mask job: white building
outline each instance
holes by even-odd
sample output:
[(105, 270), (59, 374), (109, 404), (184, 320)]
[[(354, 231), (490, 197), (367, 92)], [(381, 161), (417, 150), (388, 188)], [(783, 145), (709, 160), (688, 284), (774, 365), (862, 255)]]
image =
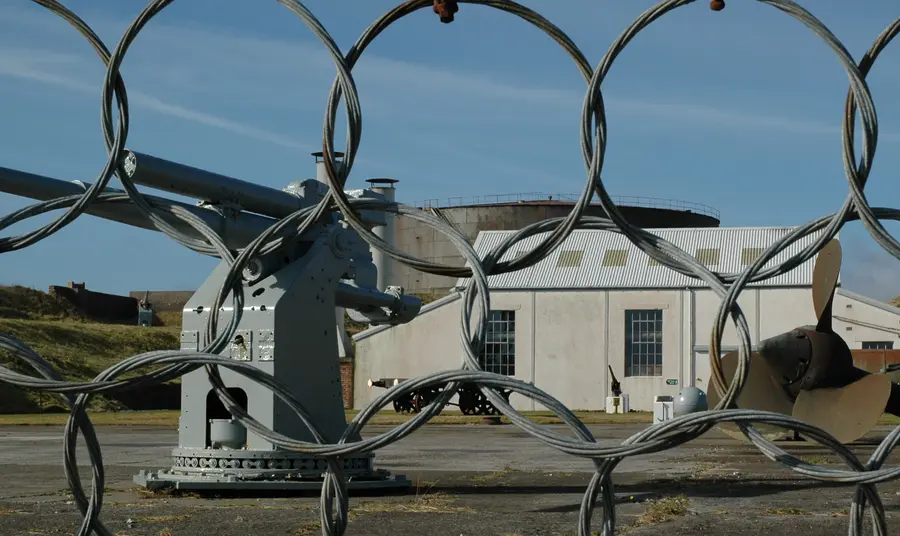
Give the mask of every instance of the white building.
[[(632, 410), (651, 410), (654, 395), (676, 395), (683, 386), (695, 386), (706, 391), (709, 377), (708, 351), (712, 325), (721, 300), (705, 283), (659, 265), (620, 234), (607, 231), (578, 230), (551, 255), (528, 269), (489, 277), (491, 308), (483, 369), (532, 382), (574, 410), (603, 410), (611, 385), (609, 365), (629, 397)], [(406, 325), (371, 328), (356, 335), (356, 360), (354, 370), (354, 409), (366, 406), (379, 392), (367, 386), (368, 379), (412, 377), (462, 366), (460, 339), (460, 293), (454, 293), (426, 306), (415, 320)], [(815, 324), (811, 292), (814, 258), (788, 273), (747, 287), (738, 300), (747, 321), (753, 343), (802, 325)], [(736, 228), (660, 229), (651, 232), (693, 254), (713, 271), (725, 273), (740, 272), (767, 247), (790, 232), (791, 228)], [(900, 309), (839, 288), (834, 299), (835, 329), (852, 348), (892, 348), (898, 338)], [(481, 258), (510, 235), (512, 231), (488, 231), (480, 233), (474, 245)], [(737, 348), (736, 329), (729, 319), (722, 340), (723, 352)], [(778, 264), (815, 240), (815, 235), (799, 241), (773, 259)], [(521, 411), (545, 409), (529, 399), (513, 394), (509, 402)], [(545, 236), (540, 234), (519, 244), (504, 260), (531, 249)]]

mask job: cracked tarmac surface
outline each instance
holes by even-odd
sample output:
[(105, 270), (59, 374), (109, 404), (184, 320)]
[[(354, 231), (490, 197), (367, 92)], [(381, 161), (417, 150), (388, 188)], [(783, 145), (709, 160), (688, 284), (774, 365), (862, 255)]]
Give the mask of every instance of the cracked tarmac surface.
[[(382, 496), (351, 493), (348, 535), (412, 535), (485, 536), (576, 535), (581, 501), (592, 471), (592, 462), (558, 452), (512, 426), (430, 425), (376, 453), (376, 466), (408, 477), (415, 484), (407, 493)], [(846, 534), (854, 487), (825, 485), (795, 474), (763, 456), (753, 447), (713, 431), (695, 441), (665, 452), (626, 459), (618, 466), (613, 479), (617, 499), (616, 534), (643, 535), (805, 535)], [(114, 535), (183, 536), (320, 535), (318, 494), (242, 495), (151, 494), (136, 487), (131, 478), (138, 470), (168, 468), (170, 450), (178, 442), (175, 429), (101, 426), (97, 428), (102, 447), (107, 479), (101, 518)], [(62, 465), (62, 427), (36, 426), (0, 427), (0, 477), (0, 535), (51, 535), (76, 533), (82, 519), (69, 494)], [(779, 446), (811, 463), (840, 467), (839, 460), (823, 448), (802, 442), (789, 442)], [(878, 486), (887, 515), (889, 533), (900, 530), (900, 484), (889, 482)], [(616, 445), (645, 425), (598, 425), (589, 427), (602, 444)], [(864, 462), (888, 429), (879, 428), (851, 448)], [(364, 436), (384, 433), (389, 427), (369, 426)], [(598, 531), (601, 517), (599, 506), (593, 515), (592, 532)], [(89, 468), (82, 466), (82, 480), (89, 486)], [(83, 449), (79, 451), (80, 466), (87, 458)]]

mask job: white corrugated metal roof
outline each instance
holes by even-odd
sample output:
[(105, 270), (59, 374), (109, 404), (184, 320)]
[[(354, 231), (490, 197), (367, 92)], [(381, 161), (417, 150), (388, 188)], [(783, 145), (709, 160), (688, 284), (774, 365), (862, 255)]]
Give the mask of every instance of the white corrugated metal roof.
[[(491, 289), (663, 288), (708, 287), (702, 280), (683, 275), (659, 264), (650, 265), (651, 259), (620, 233), (600, 230), (576, 230), (549, 257), (526, 269), (488, 277)], [(722, 273), (739, 273), (747, 267), (742, 262), (742, 250), (768, 247), (791, 232), (793, 227), (736, 227), (732, 228), (675, 228), (646, 230), (696, 256), (699, 248), (718, 249), (719, 255), (718, 264), (708, 266), (711, 271)], [(800, 286), (811, 286), (815, 257), (787, 273), (750, 286)], [(473, 246), (481, 259), (515, 231), (481, 231)], [(775, 257), (767, 266), (776, 265), (799, 252), (820, 236), (818, 231), (794, 243)], [(535, 247), (548, 233), (542, 233), (520, 242), (504, 255), (503, 260), (507, 260)], [(627, 250), (627, 260), (624, 266), (603, 266), (603, 260), (607, 250)], [(563, 251), (583, 251), (583, 257), (579, 266), (558, 266), (559, 258)], [(458, 286), (463, 287), (469, 282), (467, 278), (458, 280)]]

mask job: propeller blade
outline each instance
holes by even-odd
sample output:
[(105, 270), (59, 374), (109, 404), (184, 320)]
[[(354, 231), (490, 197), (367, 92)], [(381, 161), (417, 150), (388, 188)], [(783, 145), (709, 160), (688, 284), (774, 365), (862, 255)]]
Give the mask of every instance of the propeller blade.
[[(748, 376), (743, 388), (736, 401), (737, 407), (741, 409), (751, 409), (781, 413), (785, 415), (791, 415), (793, 404), (789, 396), (774, 379), (771, 369), (766, 362), (757, 352), (753, 352), (750, 357), (750, 364)], [(791, 431), (771, 425), (759, 424), (754, 426), (767, 440), (773, 441), (793, 435)], [(732, 351), (722, 357), (721, 362), (724, 375), (730, 381), (734, 376), (737, 369), (739, 356), (737, 351)], [(736, 439), (748, 442), (746, 438), (737, 425), (733, 423), (723, 423), (718, 425), (723, 432)], [(711, 383), (707, 394), (708, 408), (714, 408), (721, 399), (716, 389)]]
[(860, 438), (871, 430), (884, 413), (891, 391), (891, 381), (885, 374), (870, 374), (842, 388), (823, 388), (801, 391), (796, 400), (792, 414), (794, 418), (823, 429), (842, 443), (850, 443)]
[(840, 271), (842, 259), (842, 249), (840, 243), (837, 239), (833, 239), (818, 253), (813, 272), (813, 284), (812, 288), (813, 302), (817, 320), (817, 331), (830, 332), (831, 328), (832, 302)]

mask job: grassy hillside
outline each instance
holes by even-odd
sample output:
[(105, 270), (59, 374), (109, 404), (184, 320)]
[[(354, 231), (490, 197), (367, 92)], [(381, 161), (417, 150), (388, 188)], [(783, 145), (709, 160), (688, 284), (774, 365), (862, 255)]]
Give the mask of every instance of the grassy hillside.
[[(105, 369), (127, 357), (152, 350), (179, 348), (179, 326), (144, 328), (137, 326), (100, 323), (79, 313), (69, 302), (37, 290), (18, 286), (0, 286), (0, 332), (8, 333), (23, 341), (51, 363), (67, 378), (73, 380), (89, 380)], [(0, 413), (15, 413), (49, 411), (62, 407), (59, 395), (26, 391), (0, 382)], [(19, 360), (13, 360), (7, 352), (0, 350), (0, 364), (31, 376), (37, 374)], [(94, 408), (113, 408), (118, 405), (99, 398), (94, 404)]]
[(6, 286), (0, 285), (0, 319), (58, 320), (86, 320), (69, 302), (38, 290), (21, 286)]
[[(150, 328), (106, 322), (85, 316), (66, 300), (32, 288), (0, 285), (0, 332), (9, 333), (26, 343), (51, 363), (67, 378), (73, 380), (88, 380), (123, 359), (143, 352), (179, 348), (181, 312), (157, 312), (157, 319), (161, 325)], [(41, 412), (58, 410), (63, 407), (59, 395), (26, 391), (0, 382), (0, 414)], [(0, 364), (29, 375), (36, 375), (29, 367), (0, 349)], [(117, 403), (98, 397), (93, 404), (96, 409), (114, 409), (122, 406)], [(352, 335), (368, 327), (347, 319), (346, 330)], [(420, 297), (426, 304), (440, 296), (425, 295)]]

